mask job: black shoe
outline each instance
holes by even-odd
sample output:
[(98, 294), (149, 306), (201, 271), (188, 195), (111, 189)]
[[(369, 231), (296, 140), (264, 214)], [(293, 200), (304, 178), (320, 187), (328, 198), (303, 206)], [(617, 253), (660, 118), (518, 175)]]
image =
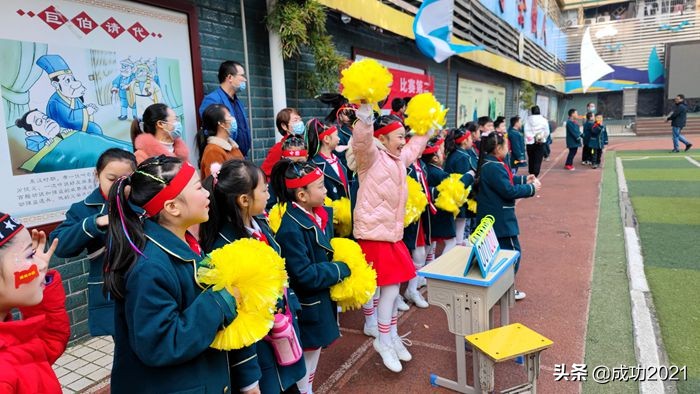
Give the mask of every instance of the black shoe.
[(680, 151), (676, 149), (675, 149), (671, 151), (669, 152), (671, 153), (679, 153)]
[(688, 151), (693, 145), (694, 144), (687, 144), (684, 151)]
[(119, 116), (118, 119), (121, 120), (126, 120), (127, 118), (127, 116)]

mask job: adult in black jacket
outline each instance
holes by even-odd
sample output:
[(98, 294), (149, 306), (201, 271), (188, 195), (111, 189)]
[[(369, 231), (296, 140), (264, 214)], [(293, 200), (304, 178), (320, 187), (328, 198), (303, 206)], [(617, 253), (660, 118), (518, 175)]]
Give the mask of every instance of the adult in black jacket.
[(689, 150), (692, 146), (692, 143), (686, 139), (681, 134), (682, 129), (686, 126), (687, 110), (687, 106), (685, 103), (683, 94), (680, 94), (675, 97), (674, 101), (676, 106), (673, 112), (667, 117), (666, 121), (671, 120), (673, 139), (673, 148), (672, 152), (679, 152), (679, 141), (685, 143), (685, 151)]

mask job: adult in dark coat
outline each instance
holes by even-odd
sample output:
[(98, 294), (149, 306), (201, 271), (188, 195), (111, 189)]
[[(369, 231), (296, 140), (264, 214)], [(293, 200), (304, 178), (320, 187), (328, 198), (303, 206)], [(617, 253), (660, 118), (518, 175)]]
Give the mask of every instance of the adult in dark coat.
[(679, 152), (679, 141), (685, 144), (685, 151), (689, 150), (692, 146), (691, 142), (681, 135), (682, 130), (686, 125), (688, 108), (684, 100), (684, 94), (680, 94), (675, 97), (674, 101), (676, 106), (673, 112), (667, 117), (666, 121), (671, 121), (673, 137), (673, 148), (672, 152)]

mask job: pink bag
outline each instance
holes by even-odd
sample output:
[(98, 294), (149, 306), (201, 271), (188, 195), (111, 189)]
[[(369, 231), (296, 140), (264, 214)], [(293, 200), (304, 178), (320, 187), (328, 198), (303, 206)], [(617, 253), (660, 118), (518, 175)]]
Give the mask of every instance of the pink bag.
[(277, 362), (280, 366), (287, 366), (296, 363), (303, 355), (301, 346), (295, 333), (292, 321), (292, 316), (286, 299), (287, 292), (285, 288), (285, 313), (276, 313), (272, 329), (263, 339), (272, 347), (274, 351)]

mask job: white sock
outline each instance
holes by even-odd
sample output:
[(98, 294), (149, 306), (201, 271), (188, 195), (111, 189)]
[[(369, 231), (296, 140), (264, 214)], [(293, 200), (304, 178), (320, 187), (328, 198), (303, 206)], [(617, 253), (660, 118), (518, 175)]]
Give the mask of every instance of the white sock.
[(297, 386), (302, 394), (313, 394), (312, 386), (314, 377), (320, 356), (321, 352), (321, 348), (319, 348), (314, 350), (306, 351), (305, 350), (303, 354), (306, 368), (306, 374), (301, 380), (297, 381)]
[(397, 297), (393, 307), (392, 314), (390, 330), (390, 334), (392, 338), (397, 337), (398, 337), (397, 325), (398, 323), (398, 301), (399, 297)]
[(379, 336), (380, 342), (386, 345), (391, 345), (391, 335), (392, 317), (396, 314), (399, 291), (399, 284), (381, 286), (379, 301), (377, 311), (377, 317)]
[[(417, 271), (421, 269), (425, 264), (426, 258), (426, 246), (416, 247), (412, 252), (412, 258), (414, 267)], [(417, 292), (418, 286), (419, 277), (417, 276), (409, 280), (407, 288), (408, 292)]]
[(380, 291), (379, 286), (371, 299), (367, 303), (363, 304), (362, 308), (365, 319), (365, 325), (369, 327), (377, 325), (377, 307)]
[(456, 226), (456, 244), (460, 244), (465, 241), (464, 240), (465, 238), (466, 218), (458, 218), (455, 220)]
[(455, 246), (456, 246), (456, 238), (452, 238), (450, 239), (444, 240), (444, 248), (442, 254), (444, 254), (446, 253)]

